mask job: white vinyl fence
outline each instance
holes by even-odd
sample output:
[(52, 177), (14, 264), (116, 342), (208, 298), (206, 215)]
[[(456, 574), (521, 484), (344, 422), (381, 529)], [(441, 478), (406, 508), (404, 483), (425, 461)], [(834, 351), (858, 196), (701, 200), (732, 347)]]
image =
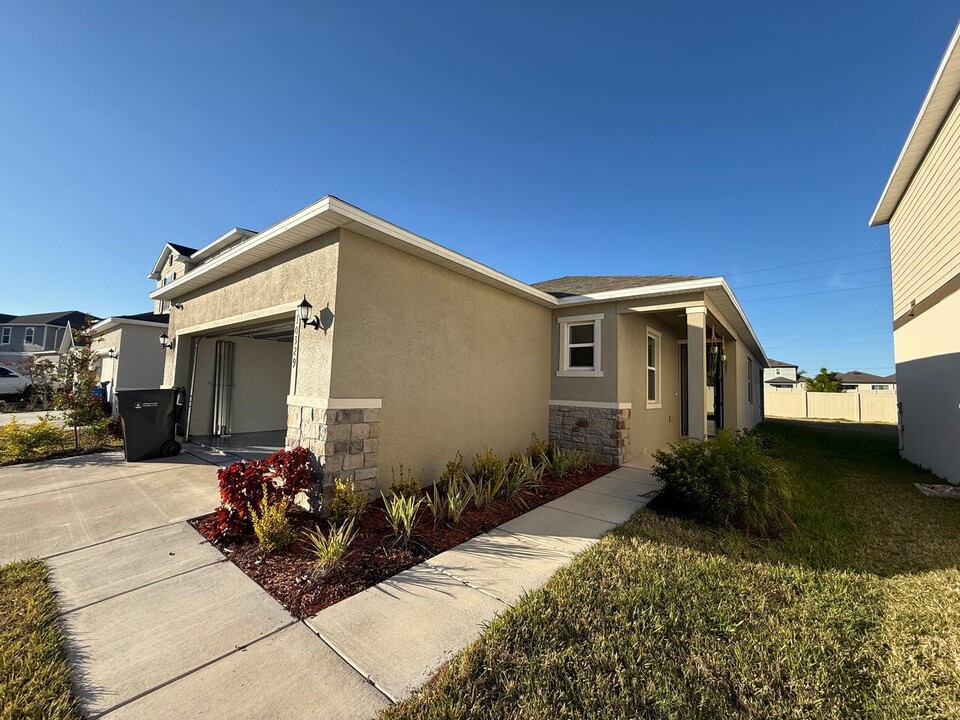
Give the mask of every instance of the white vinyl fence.
[(764, 406), (765, 416), (772, 417), (802, 419), (830, 419), (869, 423), (888, 423), (895, 424), (897, 420), (897, 394), (823, 393), (798, 391), (792, 392), (772, 390), (767, 389), (764, 395)]

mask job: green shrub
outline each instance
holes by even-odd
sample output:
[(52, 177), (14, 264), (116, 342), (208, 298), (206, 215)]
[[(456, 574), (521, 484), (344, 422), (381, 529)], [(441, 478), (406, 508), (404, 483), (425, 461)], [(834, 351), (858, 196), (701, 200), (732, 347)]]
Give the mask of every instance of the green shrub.
[(273, 503), (269, 499), (266, 487), (264, 484), (262, 497), (257, 507), (249, 506), (253, 528), (261, 550), (265, 552), (272, 552), (287, 546), (295, 539), (295, 532), (287, 517), (288, 501), (285, 497)]
[(479, 476), (472, 478), (468, 476), (466, 481), (470, 487), (475, 505), (482, 511), (488, 510), (493, 501), (502, 495), (507, 477), (506, 467), (501, 466), (492, 477), (486, 478)]
[(113, 422), (110, 417), (104, 416), (94, 421), (86, 428), (90, 443), (90, 448), (103, 448), (112, 435), (112, 428)]
[(454, 459), (447, 462), (445, 468), (440, 477), (439, 484), (444, 488), (448, 488), (451, 483), (461, 481), (466, 474), (463, 462), (463, 455), (458, 451)]
[(391, 466), (392, 482), (388, 490), (391, 496), (401, 496), (415, 498), (420, 496), (424, 478), (423, 471), (417, 476), (413, 475), (412, 470), (405, 471), (402, 463), (399, 463), (399, 474)]
[(39, 423), (29, 426), (18, 422), (14, 416), (6, 425), (0, 426), (0, 455), (6, 459), (31, 459), (45, 453), (63, 450), (66, 442), (64, 429), (46, 418), (42, 418)]
[(532, 432), (532, 440), (530, 445), (526, 451), (526, 455), (533, 458), (538, 459), (542, 458), (548, 461), (554, 449), (554, 444), (548, 440), (540, 440), (536, 434)]
[(327, 534), (323, 534), (318, 525), (315, 531), (304, 531), (304, 538), (308, 546), (308, 550), (314, 557), (312, 564), (312, 574), (316, 577), (322, 577), (327, 575), (339, 565), (356, 535), (353, 520), (348, 520), (341, 525), (331, 527)]
[(333, 496), (330, 503), (328, 520), (332, 526), (339, 527), (349, 520), (358, 523), (368, 503), (368, 498), (366, 493), (355, 489), (354, 480), (351, 475), (343, 479), (337, 478), (334, 482)]
[(790, 494), (788, 473), (780, 464), (766, 454), (753, 433), (734, 434), (721, 429), (716, 438), (702, 441), (684, 441), (671, 445), (668, 451), (659, 450), (654, 453), (655, 465), (652, 472), (664, 485), (656, 500), (655, 507), (711, 524), (739, 529), (748, 534), (766, 537), (778, 536), (794, 527), (790, 514)]
[(572, 448), (566, 448), (555, 445), (549, 455), (540, 457), (545, 468), (555, 480), (562, 480), (570, 474), (590, 466), (592, 462), (591, 457), (588, 452)]
[(459, 479), (453, 478), (447, 486), (447, 512), (450, 522), (454, 525), (458, 524), (464, 512), (469, 505), (474, 496), (474, 489), (472, 483), (466, 474), (462, 474)]
[(480, 483), (485, 483), (496, 478), (502, 474), (504, 469), (504, 464), (502, 458), (495, 452), (489, 448), (485, 447), (483, 452), (474, 455), (473, 462), (473, 473), (474, 479)]
[(419, 509), (422, 502), (421, 498), (400, 494), (394, 494), (389, 497), (382, 494), (384, 505), (384, 511), (398, 543), (404, 547), (408, 545), (415, 525)]

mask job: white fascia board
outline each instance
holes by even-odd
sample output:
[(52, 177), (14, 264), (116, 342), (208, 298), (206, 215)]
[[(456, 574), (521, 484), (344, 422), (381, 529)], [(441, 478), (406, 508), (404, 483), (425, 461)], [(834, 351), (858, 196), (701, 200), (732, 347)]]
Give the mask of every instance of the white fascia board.
[(943, 56), (917, 116), (903, 146), (869, 222), (870, 227), (887, 224), (890, 220), (897, 207), (956, 100), (960, 89), (960, 53), (954, 55), (960, 36), (960, 24), (958, 24)]
[(236, 241), (255, 236), (257, 232), (235, 227), (222, 235), (190, 256), (191, 260), (200, 261), (216, 253), (219, 249)]
[(159, 327), (167, 327), (168, 323), (161, 321), (156, 321), (138, 320), (126, 318), (119, 318), (109, 317), (91, 326), (91, 332), (96, 333), (104, 332), (115, 326), (125, 325), (123, 324), (132, 325)]
[(723, 281), (723, 277), (710, 277), (692, 280), (599, 292), (583, 295), (568, 296), (559, 299), (559, 306), (585, 304), (671, 294), (687, 291), (703, 290), (720, 285)]
[(733, 291), (721, 276), (721, 287), (732, 303), (755, 345), (760, 355), (759, 359), (763, 367), (769, 367), (769, 362), (761, 343), (748, 318), (741, 306)]
[(252, 237), (248, 241), (193, 269), (171, 283), (156, 289), (150, 295), (151, 299), (167, 300), (177, 296), (178, 289), (189, 283), (194, 284), (199, 277), (213, 269), (231, 261), (309, 220), (322, 215), (328, 215), (338, 228), (355, 223), (371, 230), (381, 238), (385, 237), (395, 242), (399, 249), (465, 275), (484, 278), (492, 285), (511, 290), (539, 304), (550, 307), (557, 306), (557, 299), (553, 296), (401, 228), (332, 196), (327, 196)]

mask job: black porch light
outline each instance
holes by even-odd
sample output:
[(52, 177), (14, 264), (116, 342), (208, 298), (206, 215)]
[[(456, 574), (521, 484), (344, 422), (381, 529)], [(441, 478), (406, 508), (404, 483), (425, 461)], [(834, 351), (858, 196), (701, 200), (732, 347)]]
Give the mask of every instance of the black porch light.
[(309, 302), (304, 295), (302, 302), (297, 307), (298, 317), (304, 328), (308, 326), (313, 326), (315, 330), (320, 328), (320, 320), (318, 316), (314, 316), (312, 320), (309, 319), (313, 309), (313, 307)]
[(112, 360), (116, 358), (117, 356), (116, 350), (114, 348), (110, 348), (108, 352), (107, 353), (107, 357)]
[(170, 340), (169, 337), (165, 331), (159, 337), (159, 341), (162, 347), (169, 349), (173, 348), (173, 344)]

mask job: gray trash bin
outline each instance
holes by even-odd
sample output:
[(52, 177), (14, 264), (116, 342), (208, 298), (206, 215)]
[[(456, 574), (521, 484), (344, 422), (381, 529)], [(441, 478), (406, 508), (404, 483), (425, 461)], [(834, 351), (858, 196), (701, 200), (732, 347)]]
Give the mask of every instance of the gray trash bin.
[(184, 392), (183, 388), (151, 389), (119, 390), (115, 393), (120, 417), (122, 421), (125, 460), (132, 462), (177, 455), (182, 448), (175, 438), (176, 427), (183, 402)]

